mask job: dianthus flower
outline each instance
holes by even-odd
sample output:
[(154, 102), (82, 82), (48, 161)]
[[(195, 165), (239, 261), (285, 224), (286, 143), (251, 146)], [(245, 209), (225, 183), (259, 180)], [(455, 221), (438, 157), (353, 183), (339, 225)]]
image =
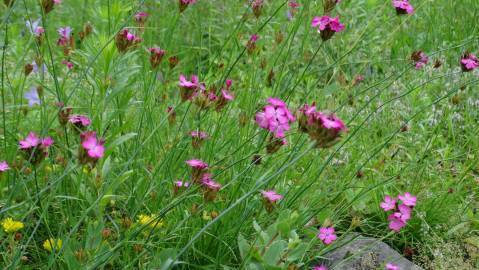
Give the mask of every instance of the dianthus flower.
[(206, 174), (208, 169), (208, 164), (205, 162), (201, 160), (197, 159), (194, 159), (186, 161), (187, 165), (191, 167), (192, 171), (192, 180), (197, 183), (201, 181), (203, 178), (204, 174)]
[(179, 8), (180, 12), (183, 12), (188, 6), (196, 3), (198, 1), (196, 0), (179, 0)]
[(89, 164), (93, 167), (99, 159), (103, 157), (105, 149), (104, 145), (105, 141), (102, 139), (97, 138), (97, 133), (92, 131), (88, 131), (81, 134), (80, 135), (79, 158), (80, 164)]
[(192, 144), (193, 148), (198, 149), (202, 146), (204, 140), (208, 139), (209, 137), (207, 133), (202, 131), (192, 131), (191, 130), (190, 135), (192, 139)]
[(273, 190), (269, 190), (267, 191), (262, 191), (261, 193), (263, 197), (263, 200), (265, 208), (268, 212), (272, 212), (277, 202), (283, 198), (283, 195), (277, 193)]
[(337, 143), (340, 139), (343, 133), (347, 132), (347, 129), (343, 121), (333, 114), (328, 115), (328, 114), (318, 111), (316, 111), (316, 107), (314, 103), (311, 105), (306, 104), (298, 110), (298, 120), (300, 131), (307, 133), (310, 137), (310, 138), (316, 142), (316, 146), (320, 148), (325, 148), (330, 147)]
[(48, 150), (53, 143), (53, 139), (50, 137), (41, 138), (36, 134), (34, 132), (30, 132), (24, 140), (19, 140), (19, 145), (20, 149), (24, 152), (25, 158), (33, 164), (37, 164), (41, 162), (48, 154)]
[(479, 61), (477, 57), (474, 54), (465, 52), (463, 55), (460, 62), (462, 70), (465, 72), (469, 72), (475, 69), (479, 66)]
[(153, 69), (157, 68), (161, 62), (166, 51), (158, 47), (153, 47), (148, 49), (151, 55), (150, 56), (150, 62)]
[(414, 8), (413, 7), (409, 2), (408, 0), (393, 0), (392, 3), (398, 15), (411, 14), (414, 12)]
[(10, 168), (7, 162), (5, 161), (1, 161), (0, 164), (0, 173), (4, 172), (10, 169)]
[(222, 187), (222, 185), (216, 182), (212, 179), (210, 174), (204, 174), (202, 178), (203, 178), (201, 183), (203, 187), (204, 193), (204, 197), (205, 201), (211, 201), (215, 200), (216, 197), (218, 192)]
[(328, 245), (335, 241), (337, 238), (334, 227), (321, 227), (317, 236), (324, 244)]
[(424, 52), (420, 51), (415, 51), (411, 56), (411, 60), (413, 60), (415, 67), (418, 71), (420, 69), (428, 63), (429, 59), (427, 55)]
[(339, 16), (332, 18), (328, 16), (323, 16), (321, 17), (317, 16), (315, 17), (314, 17), (311, 23), (311, 27), (316, 28), (318, 28), (318, 32), (320, 33), (321, 38), (325, 41), (330, 39), (334, 34), (335, 33), (343, 31), (343, 30), (345, 26), (339, 22)]
[(117, 33), (115, 37), (115, 44), (117, 48), (120, 53), (124, 53), (130, 49), (134, 47), (142, 41), (142, 39), (131, 32), (127, 29), (124, 29)]

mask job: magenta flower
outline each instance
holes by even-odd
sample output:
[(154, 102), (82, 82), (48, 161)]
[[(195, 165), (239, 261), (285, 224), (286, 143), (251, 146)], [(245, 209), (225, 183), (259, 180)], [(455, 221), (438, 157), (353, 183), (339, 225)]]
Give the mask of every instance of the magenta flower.
[(479, 66), (479, 61), (475, 55), (470, 53), (468, 53), (466, 52), (462, 57), (460, 62), (462, 70), (465, 72), (467, 72), (471, 71), (475, 69)]
[(29, 160), (33, 164), (38, 164), (48, 155), (48, 151), (49, 147), (53, 144), (54, 140), (50, 137), (41, 138), (36, 134), (34, 132), (30, 132), (24, 140), (19, 140), (19, 148), (25, 153), (25, 158)]
[(328, 245), (335, 241), (337, 238), (334, 227), (321, 227), (317, 236), (324, 244)]
[(10, 169), (10, 168), (7, 162), (5, 161), (1, 161), (0, 164), (0, 172), (4, 172)]
[(318, 265), (320, 266), (314, 266), (312, 270), (328, 270), (328, 268), (327, 267), (323, 265)]
[(78, 128), (81, 128), (79, 129), (89, 126), (91, 123), (91, 121), (87, 116), (83, 115), (70, 115), (68, 121), (69, 122)]
[(98, 160), (104, 156), (105, 147), (104, 146), (104, 140), (100, 139), (98, 139), (95, 132), (89, 131), (91, 132), (86, 132), (81, 134), (81, 145), (87, 153), (88, 157), (94, 160)]
[(188, 182), (186, 182), (182, 180), (178, 180), (174, 182), (173, 190), (174, 194), (177, 194), (181, 189), (185, 189), (189, 187), (190, 185), (190, 183)]
[(148, 13), (144, 12), (139, 12), (134, 15), (135, 21), (141, 25), (145, 25), (144, 24), (149, 16), (151, 16)]
[(254, 14), (256, 18), (260, 18), (259, 17), (261, 14), (262, 9), (264, 2), (264, 0), (252, 0), (251, 2), (251, 6)]
[(249, 55), (250, 55), (256, 52), (257, 47), (256, 44), (259, 38), (259, 35), (255, 34), (253, 34), (248, 41), (246, 47), (247, 47), (247, 51)]
[(286, 106), (286, 105), (282, 100), (271, 97), (267, 100), (269, 104), (264, 107), (262, 111), (256, 114), (256, 121), (260, 128), (266, 129), (270, 131), (277, 138), (283, 138), (285, 135), (285, 131), (288, 131), (290, 128), (290, 123), (295, 121), (295, 117), (291, 113)]
[(36, 37), (40, 37), (45, 31), (43, 27), (39, 26), (41, 19), (39, 19), (33, 22), (29, 20), (26, 21), (26, 26), (30, 33)]
[(332, 18), (328, 16), (324, 16), (320, 17), (316, 16), (317, 17), (314, 17), (311, 23), (311, 27), (315, 28), (317, 27), (322, 39), (325, 41), (331, 38), (334, 34), (335, 33), (343, 31), (345, 26), (339, 22), (339, 16)]
[(398, 199), (399, 199), (407, 206), (413, 207), (416, 206), (416, 202), (417, 198), (413, 196), (408, 192), (407, 192), (403, 195), (398, 195)]
[(427, 55), (424, 52), (420, 51), (416, 51), (412, 53), (411, 58), (414, 62), (415, 67), (418, 71), (420, 69), (427, 64), (429, 59)]
[(148, 49), (148, 51), (151, 53), (150, 58), (150, 62), (153, 68), (154, 68), (158, 67), (162, 60), (164, 55), (165, 55), (165, 50), (162, 49), (158, 47), (153, 47)]
[(216, 197), (218, 192), (222, 187), (222, 185), (216, 182), (212, 179), (210, 174), (204, 174), (202, 178), (203, 178), (201, 182), (204, 192), (204, 197), (205, 201), (211, 201), (215, 200)]
[(316, 111), (316, 107), (314, 103), (311, 105), (306, 104), (298, 110), (299, 125), (300, 131), (308, 134), (310, 138), (316, 142), (316, 147), (323, 148), (331, 147), (339, 141), (343, 133), (347, 132), (347, 129), (343, 121), (333, 114), (328, 115), (320, 111)]
[(408, 0), (393, 0), (392, 3), (395, 8), (398, 15), (408, 14), (412, 14), (414, 11), (414, 9), (412, 5), (410, 4)]
[(54, 2), (54, 4), (58, 5), (62, 3), (62, 0), (53, 0)]
[(396, 208), (396, 199), (393, 198), (387, 195), (386, 195), (383, 202), (380, 203), (380, 207), (383, 208), (384, 211), (388, 211), (393, 210)]
[(65, 60), (61, 62), (63, 63), (61, 64), (64, 64), (70, 71), (74, 66), (74, 64), (72, 62)]
[(115, 44), (117, 48), (120, 53), (123, 53), (133, 48), (137, 45), (142, 41), (142, 39), (131, 32), (127, 29), (122, 29), (115, 37)]
[(386, 270), (400, 270), (399, 266), (393, 264), (388, 262), (385, 267)]
[(272, 190), (267, 190), (269, 191), (263, 191), (261, 192), (264, 198), (270, 202), (274, 203), (282, 199), (284, 197), (280, 194), (279, 194)]
[(411, 208), (403, 204), (402, 204), (398, 206), (399, 212), (395, 212), (388, 217), (389, 222), (390, 220), (389, 227), (390, 229), (396, 232), (399, 232), (401, 228), (403, 228), (410, 219), (411, 217)]
[(192, 176), (193, 182), (195, 182), (197, 183), (201, 181), (206, 173), (207, 173), (208, 168), (208, 164), (205, 162), (201, 160), (197, 159), (194, 159), (186, 161), (187, 165), (191, 167), (192, 169)]
[(202, 146), (204, 140), (208, 139), (209, 137), (207, 133), (206, 132), (198, 131), (192, 131), (191, 130), (190, 135), (192, 139), (192, 144), (193, 148), (198, 149)]
[(210, 92), (210, 100), (212, 101), (216, 101), (216, 106), (215, 110), (218, 112), (222, 110), (227, 104), (228, 103), (234, 100), (234, 96), (230, 93), (230, 89), (232, 85), (232, 80), (228, 79), (227, 81), (226, 79), (226, 89), (222, 89), (219, 97), (215, 97), (217, 96), (212, 92)]

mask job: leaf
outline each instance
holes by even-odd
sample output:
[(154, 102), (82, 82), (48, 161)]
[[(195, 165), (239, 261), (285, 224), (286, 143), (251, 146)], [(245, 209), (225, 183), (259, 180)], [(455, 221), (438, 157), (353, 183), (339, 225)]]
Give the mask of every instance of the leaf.
[(241, 258), (244, 260), (247, 256), (250, 250), (250, 246), (246, 240), (243, 236), (244, 235), (239, 234), (238, 239), (238, 246), (240, 253)]
[(110, 144), (108, 145), (108, 149), (112, 149), (119, 145), (120, 145), (132, 138), (138, 135), (136, 134), (138, 133), (129, 133), (120, 137), (115, 140)]
[(298, 245), (292, 250), (288, 253), (287, 261), (292, 262), (298, 260), (300, 260), (305, 254), (308, 248), (308, 244), (305, 243), (301, 243)]
[(269, 248), (266, 251), (263, 257), (265, 263), (269, 264), (270, 265), (276, 265), (280, 260), (281, 256), (284, 252), (287, 245), (286, 241), (282, 240), (278, 240), (278, 241), (273, 242)]

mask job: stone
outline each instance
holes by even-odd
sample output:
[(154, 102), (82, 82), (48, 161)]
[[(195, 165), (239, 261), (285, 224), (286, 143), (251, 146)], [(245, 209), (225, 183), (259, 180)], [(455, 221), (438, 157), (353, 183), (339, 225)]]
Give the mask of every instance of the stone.
[(335, 242), (333, 249), (322, 256), (324, 258), (321, 263), (329, 267), (329, 269), (340, 270), (368, 270), (385, 269), (385, 265), (389, 262), (399, 266), (399, 269), (404, 270), (421, 270), (423, 269), (405, 258), (385, 243), (375, 238), (364, 237), (358, 234), (353, 234)]

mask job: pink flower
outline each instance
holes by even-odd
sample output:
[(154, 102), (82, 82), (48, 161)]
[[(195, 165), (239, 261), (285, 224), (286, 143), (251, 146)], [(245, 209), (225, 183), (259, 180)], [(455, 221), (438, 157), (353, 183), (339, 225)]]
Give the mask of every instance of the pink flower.
[(150, 15), (148, 13), (144, 12), (139, 12), (135, 14), (134, 17), (136, 21), (137, 22), (141, 24), (143, 24)]
[(81, 134), (81, 146), (85, 149), (88, 156), (94, 160), (98, 160), (98, 159), (103, 157), (105, 149), (104, 144), (104, 140), (100, 139), (98, 139), (96, 133), (91, 131), (90, 132), (86, 132)]
[(396, 199), (393, 198), (387, 195), (386, 195), (383, 202), (380, 203), (381, 209), (382, 207), (384, 211), (388, 211), (393, 210), (396, 208)]
[(217, 191), (221, 189), (222, 185), (218, 183), (211, 179), (212, 178), (206, 177), (208, 178), (204, 178), (202, 181), (203, 186), (207, 188), (212, 190)]
[(26, 21), (26, 26), (30, 33), (36, 37), (40, 37), (45, 31), (43, 27), (39, 26), (41, 19), (39, 19), (33, 22), (29, 20)]
[(321, 35), (321, 38), (325, 41), (331, 38), (334, 34), (335, 33), (343, 31), (345, 26), (339, 22), (339, 16), (332, 18), (328, 16), (323, 16), (321, 17), (317, 16), (315, 17), (314, 17), (311, 23), (311, 27), (315, 28), (317, 27)]
[(317, 236), (324, 244), (328, 245), (335, 241), (337, 238), (334, 227), (321, 227)]
[(398, 206), (399, 212), (396, 212), (392, 214), (388, 217), (389, 222), (390, 220), (389, 227), (390, 229), (396, 232), (397, 232), (401, 231), (399, 230), (404, 227), (411, 217), (411, 209), (407, 206), (403, 204), (402, 204)]
[(194, 169), (203, 170), (208, 168), (208, 164), (205, 162), (201, 160), (197, 159), (194, 159), (186, 161), (187, 164)]
[(295, 121), (295, 119), (282, 100), (274, 98), (268, 98), (269, 105), (266, 105), (263, 109), (263, 111), (256, 113), (256, 121), (260, 128), (266, 129), (270, 131), (277, 138), (283, 138), (285, 135), (285, 131), (288, 131), (290, 128), (290, 123)]
[(191, 77), (191, 81), (188, 81), (184, 75), (182, 74), (180, 74), (179, 81), (179, 85), (180, 87), (189, 88), (195, 88), (199, 87), (199, 83), (198, 76), (196, 75), (192, 75)]
[(316, 107), (314, 103), (311, 105), (306, 104), (298, 110), (299, 125), (300, 131), (307, 133), (312, 140), (316, 141), (316, 146), (321, 148), (325, 148), (330, 147), (339, 141), (343, 133), (347, 132), (347, 129), (343, 121), (333, 114), (328, 115), (320, 111), (316, 111)]
[(424, 52), (420, 51), (416, 51), (412, 53), (411, 58), (415, 63), (415, 67), (418, 71), (420, 69), (427, 64), (429, 59), (427, 55)]
[(54, 142), (52, 138), (51, 137), (47, 137), (42, 139), (41, 140), (41, 145), (43, 148), (47, 148), (51, 146), (51, 144), (52, 146)]
[(475, 55), (470, 53), (465, 53), (462, 57), (460, 62), (461, 64), (462, 69), (464, 72), (468, 72), (473, 70), (477, 68), (479, 65), (479, 61)]
[(20, 145), (20, 149), (28, 149), (37, 147), (40, 144), (41, 140), (34, 132), (30, 132), (24, 140), (20, 140), (19, 145)]
[(413, 196), (408, 192), (407, 192), (403, 195), (398, 195), (398, 198), (407, 206), (413, 207), (416, 206), (416, 202), (417, 198)]
[(179, 0), (179, 6), (180, 12), (183, 12), (188, 6), (196, 3), (198, 1), (196, 0)]
[(89, 126), (91, 123), (91, 121), (87, 116), (83, 115), (71, 115), (69, 118), (68, 122), (80, 128)]
[(385, 267), (386, 270), (400, 270), (399, 266), (393, 264), (388, 262)]
[(185, 182), (181, 180), (177, 180), (179, 181), (175, 181), (175, 186), (178, 187), (185, 187), (185, 188), (189, 187), (190, 183), (189, 182)]
[(72, 62), (65, 60), (61, 62), (63, 63), (61, 64), (64, 64), (70, 71), (74, 66), (74, 64)]
[(256, 48), (257, 48), (256, 44), (259, 38), (259, 35), (255, 34), (253, 34), (248, 41), (246, 47), (247, 47), (247, 51), (249, 55), (254, 54), (252, 53), (256, 52)]
[(54, 4), (58, 5), (62, 3), (62, 0), (54, 0)]
[(328, 270), (328, 268), (327, 267), (323, 265), (318, 265), (320, 266), (314, 266), (312, 270)]
[(0, 172), (4, 172), (10, 169), (10, 168), (7, 162), (5, 161), (1, 161), (0, 164)]
[(192, 138), (192, 144), (193, 148), (198, 149), (202, 146), (204, 140), (208, 139), (209, 137), (207, 133), (206, 132), (198, 131), (192, 131), (191, 130), (190, 135)]
[(129, 31), (127, 28), (123, 29), (119, 32), (117, 34), (115, 37), (115, 44), (119, 52), (123, 53), (134, 47), (142, 41), (142, 39)]
[(229, 91), (232, 85), (232, 80), (228, 79), (227, 81), (226, 79), (226, 89), (222, 89), (219, 98), (213, 93), (210, 93), (211, 96), (209, 100), (216, 101), (216, 105), (215, 110), (218, 112), (222, 110), (228, 103), (234, 100), (234, 97)]
[(269, 202), (274, 203), (282, 199), (284, 197), (280, 194), (279, 194), (272, 190), (267, 190), (269, 191), (263, 191), (261, 192), (264, 198), (269, 201)]
[(393, 0), (392, 3), (396, 10), (398, 15), (407, 14), (411, 14), (414, 12), (414, 8), (413, 7), (409, 2), (408, 0)]

